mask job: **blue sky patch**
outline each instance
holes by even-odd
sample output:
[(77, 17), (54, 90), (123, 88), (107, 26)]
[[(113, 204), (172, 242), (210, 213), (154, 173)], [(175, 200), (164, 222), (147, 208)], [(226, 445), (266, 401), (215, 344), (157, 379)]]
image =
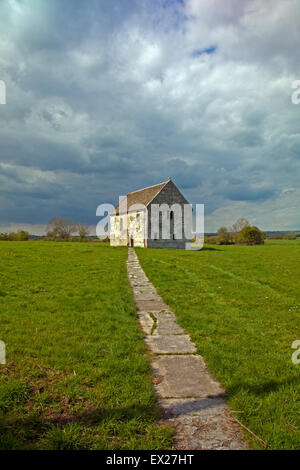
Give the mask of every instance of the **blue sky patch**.
[(208, 54), (208, 55), (212, 54), (216, 51), (217, 47), (218, 46), (212, 45), (207, 48), (194, 50), (192, 54), (193, 57), (198, 57), (204, 54)]

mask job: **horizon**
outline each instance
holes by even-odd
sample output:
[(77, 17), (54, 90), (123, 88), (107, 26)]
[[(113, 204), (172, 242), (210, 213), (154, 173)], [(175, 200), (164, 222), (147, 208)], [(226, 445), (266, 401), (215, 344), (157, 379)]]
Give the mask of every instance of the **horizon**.
[[(16, 232), (20, 230), (24, 230), (28, 232), (30, 236), (37, 236), (42, 237), (46, 235), (47, 224), (43, 225), (43, 224), (27, 224), (17, 223), (19, 224), (2, 225), (0, 222), (0, 233), (5, 233)], [(286, 232), (300, 232), (300, 228), (298, 229), (290, 229), (280, 230), (265, 229), (258, 227), (261, 230), (266, 233), (277, 232), (275, 233)], [(97, 237), (96, 230), (97, 225), (88, 225), (89, 233), (88, 237)], [(205, 230), (204, 234), (205, 236), (210, 234), (215, 235), (217, 234), (217, 230), (213, 231)], [(196, 237), (201, 234), (195, 233)], [(229, 229), (231, 227), (226, 227)]]

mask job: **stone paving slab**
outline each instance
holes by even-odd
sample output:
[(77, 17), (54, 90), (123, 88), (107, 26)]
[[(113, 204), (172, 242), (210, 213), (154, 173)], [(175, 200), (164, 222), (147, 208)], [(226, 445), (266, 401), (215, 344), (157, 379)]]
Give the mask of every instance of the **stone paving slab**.
[(166, 311), (167, 310), (160, 310), (159, 312), (156, 310), (147, 310), (147, 314), (148, 312), (149, 314), (154, 316), (159, 313), (165, 314), (170, 313), (171, 313), (170, 310)]
[(131, 279), (133, 280), (130, 280), (130, 284), (133, 289), (133, 287), (138, 288), (147, 288), (148, 286), (148, 285), (147, 281), (140, 281), (135, 279)]
[(191, 341), (189, 335), (153, 335), (146, 338), (145, 341), (148, 345), (153, 353), (158, 354), (175, 354), (173, 353), (182, 354), (187, 354), (196, 352), (196, 347)]
[(151, 334), (154, 321), (153, 320), (149, 314), (150, 313), (144, 312), (139, 312), (138, 314), (138, 318), (141, 328), (144, 333), (144, 334), (149, 335)]
[(139, 293), (141, 292), (135, 293), (134, 291), (134, 299), (137, 301), (161, 301), (159, 300), (161, 299), (157, 298), (157, 294), (153, 293)]
[(138, 299), (143, 296), (147, 297), (152, 296), (152, 298), (156, 298), (157, 295), (155, 291), (149, 290), (147, 291), (135, 288), (131, 289), (133, 290), (134, 297)]
[(147, 281), (148, 283), (148, 280), (146, 276), (142, 275), (139, 273), (138, 273), (131, 271), (130, 273), (130, 277), (133, 279), (143, 281)]
[(221, 396), (225, 393), (221, 387), (208, 373), (205, 369), (205, 364), (203, 360), (200, 356), (184, 356), (176, 355), (174, 356), (163, 356), (153, 357), (152, 364), (155, 380), (155, 388), (159, 396), (163, 398), (181, 398), (200, 397), (202, 398), (216, 396)]
[[(145, 280), (143, 281), (137, 281), (139, 280), (129, 278), (129, 281), (132, 287), (145, 288), (149, 288), (149, 282)], [(150, 287), (152, 287), (151, 284)]]
[(148, 287), (149, 285), (148, 281), (146, 280), (148, 279), (139, 279), (135, 277), (131, 279), (131, 281), (132, 283), (137, 285), (138, 286)]
[(137, 300), (136, 303), (138, 310), (145, 311), (155, 311), (159, 312), (163, 310), (168, 311), (170, 310), (170, 308), (160, 300), (152, 300), (154, 301), (148, 300)]
[(132, 289), (134, 290), (132, 291), (137, 292), (143, 292), (147, 293), (151, 292), (157, 294), (157, 292), (155, 288), (151, 285), (148, 283), (145, 284), (147, 285), (140, 287), (139, 286)]
[(224, 400), (217, 398), (211, 399), (206, 398), (202, 399), (182, 399), (160, 400), (159, 403), (163, 410), (164, 422), (175, 426), (175, 444), (173, 448), (183, 450), (187, 449), (202, 450), (246, 450), (247, 446), (243, 441), (240, 428), (232, 419), (228, 411)]
[(225, 402), (224, 398), (220, 397), (215, 397), (213, 398), (179, 398), (163, 399), (159, 399), (159, 403), (163, 410), (163, 417), (171, 419), (180, 416), (190, 417), (191, 416), (201, 416), (213, 414), (217, 411), (218, 412), (225, 410)]
[(176, 317), (173, 313), (169, 312), (170, 313), (154, 313), (155, 318), (156, 316), (157, 321), (157, 325), (155, 330), (153, 334), (156, 335), (166, 335), (170, 334), (175, 335), (181, 335), (185, 333), (183, 328), (179, 326), (176, 322)]
[(147, 283), (145, 283), (145, 286), (139, 287), (141, 286), (133, 287), (133, 292), (138, 293), (138, 292), (143, 293), (150, 293), (148, 292), (155, 293), (157, 296), (157, 292), (155, 288), (151, 285)]

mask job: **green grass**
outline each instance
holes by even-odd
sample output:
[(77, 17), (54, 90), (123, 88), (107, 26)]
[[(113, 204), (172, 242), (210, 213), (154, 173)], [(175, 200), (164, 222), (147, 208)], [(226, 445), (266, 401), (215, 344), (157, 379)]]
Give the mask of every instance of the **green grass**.
[(138, 327), (135, 308), (126, 272), (127, 248), (112, 248), (103, 244), (86, 244), (31, 242), (1, 242), (0, 248), (0, 340), (5, 341), (7, 350), (7, 365), (0, 365), (0, 449), (165, 449), (171, 446), (171, 429), (156, 425), (159, 414), (151, 384), (151, 371), (141, 333)]
[[(234, 416), (266, 442), (268, 449), (300, 449), (300, 367), (291, 363), (292, 342), (300, 338), (300, 242), (296, 241), (269, 241), (263, 246), (250, 247), (242, 246), (208, 246), (198, 252), (171, 250), (136, 250), (145, 272), (155, 285), (166, 303), (170, 305), (178, 317), (180, 325), (188, 331), (209, 368), (226, 389), (229, 405), (234, 412)], [(252, 448), (261, 448), (260, 442), (248, 435)]]

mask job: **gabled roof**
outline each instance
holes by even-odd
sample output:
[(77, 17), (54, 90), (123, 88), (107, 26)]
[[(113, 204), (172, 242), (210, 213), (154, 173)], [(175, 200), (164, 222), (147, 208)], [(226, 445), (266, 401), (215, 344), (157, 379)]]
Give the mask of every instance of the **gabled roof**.
[[(171, 180), (169, 179), (168, 181), (152, 186), (141, 189), (127, 194), (125, 199), (127, 199), (127, 208), (130, 209), (130, 207), (136, 204), (141, 204), (147, 207), (150, 203)], [(110, 215), (117, 215), (127, 211), (120, 209), (120, 203)], [(122, 205), (122, 200), (121, 203)]]

